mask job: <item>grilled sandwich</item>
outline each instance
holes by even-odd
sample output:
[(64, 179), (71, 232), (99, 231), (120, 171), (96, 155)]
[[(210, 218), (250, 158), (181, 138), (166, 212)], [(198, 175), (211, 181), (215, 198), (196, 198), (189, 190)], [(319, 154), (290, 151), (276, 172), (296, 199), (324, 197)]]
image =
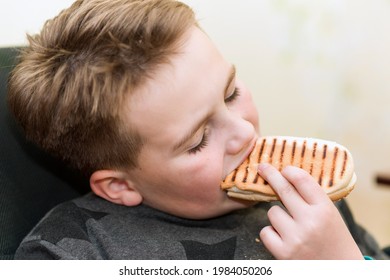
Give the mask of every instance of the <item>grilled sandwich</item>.
[(300, 167), (310, 173), (333, 201), (339, 200), (349, 194), (354, 188), (356, 181), (353, 159), (349, 151), (344, 147), (334, 142), (319, 139), (309, 138), (303, 138), (287, 136), (270, 136), (259, 138), (253, 150), (246, 160), (225, 178), (221, 183), (221, 188), (227, 191), (228, 196), (242, 199), (260, 201), (267, 201), (280, 200), (268, 183), (259, 175), (257, 171), (259, 163), (269, 163), (280, 170), (289, 165)]

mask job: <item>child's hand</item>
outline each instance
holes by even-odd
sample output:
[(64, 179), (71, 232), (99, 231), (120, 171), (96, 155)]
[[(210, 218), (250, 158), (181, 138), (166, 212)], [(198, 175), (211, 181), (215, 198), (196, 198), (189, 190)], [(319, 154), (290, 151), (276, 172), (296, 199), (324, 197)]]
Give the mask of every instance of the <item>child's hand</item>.
[(337, 209), (314, 179), (305, 171), (296, 167), (288, 166), (280, 172), (272, 166), (268, 164), (261, 164), (259, 167), (259, 173), (271, 186), (278, 195), (288, 212), (278, 206), (274, 206), (268, 211), (268, 215), (271, 225), (263, 228), (260, 233), (260, 238), (268, 250), (278, 259), (363, 259), (363, 256), (349, 231)]

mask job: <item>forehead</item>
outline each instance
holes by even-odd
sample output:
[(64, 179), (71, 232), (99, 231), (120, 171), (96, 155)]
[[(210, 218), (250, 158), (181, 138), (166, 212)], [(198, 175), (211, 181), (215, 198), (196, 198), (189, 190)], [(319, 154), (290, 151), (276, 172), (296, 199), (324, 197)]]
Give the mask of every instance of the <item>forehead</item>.
[(154, 142), (162, 144), (170, 143), (176, 137), (185, 130), (192, 126), (194, 121), (212, 112), (214, 104), (223, 98), (226, 80), (230, 73), (231, 66), (221, 55), (209, 38), (199, 29), (194, 27), (187, 32), (178, 53), (171, 58), (171, 63), (162, 66), (153, 78), (148, 81), (147, 85), (130, 97), (126, 109), (127, 119), (147, 142)]

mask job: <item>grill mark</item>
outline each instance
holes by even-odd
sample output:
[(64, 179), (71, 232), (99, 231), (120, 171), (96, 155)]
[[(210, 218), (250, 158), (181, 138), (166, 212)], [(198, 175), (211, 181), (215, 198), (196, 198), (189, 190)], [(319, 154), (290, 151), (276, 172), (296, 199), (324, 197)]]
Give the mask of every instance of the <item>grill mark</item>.
[(336, 147), (333, 155), (333, 158), (331, 170), (331, 174), (328, 186), (331, 187), (333, 186), (335, 172), (336, 166), (336, 160), (338, 156), (338, 147)]
[(313, 158), (315, 158), (316, 151), (317, 147), (317, 143), (316, 141), (313, 145), (312, 159)]
[(279, 159), (279, 171), (281, 171), (283, 164), (283, 158), (286, 144), (286, 140), (283, 140), (283, 143)]
[[(275, 137), (273, 140), (270, 156), (269, 161), (269, 163), (272, 163), (273, 159), (273, 157), (276, 146), (277, 139)], [(264, 185), (268, 185), (268, 182), (264, 180)]]
[(322, 186), (323, 170), (321, 168), (321, 171), (318, 182), (319, 185)]
[(274, 150), (275, 152), (276, 143), (277, 139), (275, 138), (273, 140), (270, 156), (269, 161), (271, 164), (273, 160)]
[(300, 168), (303, 168), (303, 160), (305, 155), (306, 147), (306, 143), (307, 143), (305, 139), (302, 146), (301, 157), (300, 164)]
[(327, 153), (327, 147), (326, 143), (323, 147), (322, 161), (321, 166), (321, 171), (319, 177), (318, 183), (322, 186), (323, 179), (324, 173), (324, 169), (325, 161)]
[(244, 183), (246, 183), (248, 175), (248, 172), (250, 159), (247, 159), (245, 162), (246, 166), (247, 165), (245, 169), (245, 172), (244, 177), (242, 181)]
[[(259, 152), (258, 158), (257, 162), (260, 163), (261, 161), (261, 160), (263, 153), (266, 141), (266, 139), (263, 139)], [(259, 174), (257, 173), (254, 180), (253, 181), (254, 185), (255, 184), (258, 182), (259, 178)]]
[[(275, 138), (274, 137), (272, 144), (270, 155), (269, 159), (269, 163), (272, 163), (273, 159), (273, 157), (276, 146), (277, 139)], [(268, 185), (268, 183), (265, 179), (263, 184), (265, 185)]]
[(295, 140), (293, 143), (292, 152), (292, 154), (290, 163), (292, 166), (295, 156), (296, 142)]
[(260, 163), (263, 153), (266, 141), (266, 139), (263, 139), (261, 147), (259, 153), (258, 159), (258, 163)]
[(315, 142), (313, 146), (312, 157), (313, 160), (311, 164), (309, 174), (312, 175), (313, 171), (313, 163), (316, 155), (317, 149), (317, 142)]
[(323, 156), (322, 158), (325, 159), (326, 157), (327, 149), (327, 145), (324, 145)]
[(232, 179), (231, 179), (233, 183), (235, 181), (238, 170), (238, 169), (237, 167), (234, 171), (233, 176), (232, 174)]
[(340, 176), (341, 179), (343, 177), (345, 172), (347, 160), (348, 160), (348, 156), (346, 151), (344, 151), (344, 157), (343, 164)]

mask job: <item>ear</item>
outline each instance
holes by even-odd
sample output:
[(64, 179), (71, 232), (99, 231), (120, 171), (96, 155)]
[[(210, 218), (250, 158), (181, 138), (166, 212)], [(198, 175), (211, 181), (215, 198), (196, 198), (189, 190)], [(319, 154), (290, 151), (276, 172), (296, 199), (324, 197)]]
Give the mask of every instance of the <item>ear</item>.
[(90, 178), (90, 185), (93, 192), (97, 195), (105, 199), (114, 203), (123, 205), (128, 206), (135, 206), (140, 204), (143, 199), (140, 193), (136, 189), (131, 181), (127, 178), (126, 173), (120, 171), (112, 170), (98, 170), (93, 173)]

